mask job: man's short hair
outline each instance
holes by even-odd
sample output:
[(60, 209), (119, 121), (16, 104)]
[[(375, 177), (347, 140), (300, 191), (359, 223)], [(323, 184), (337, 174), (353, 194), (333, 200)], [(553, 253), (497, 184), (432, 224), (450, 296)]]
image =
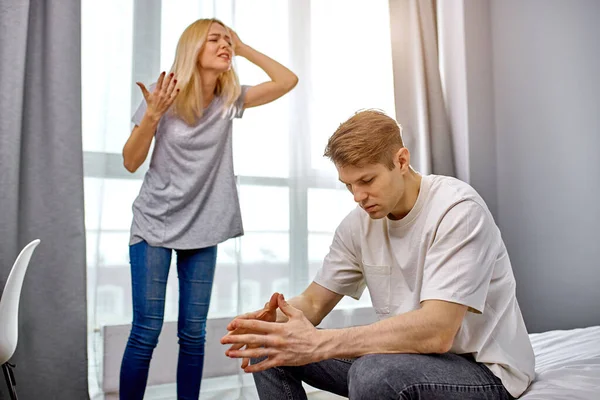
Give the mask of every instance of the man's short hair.
[(401, 134), (401, 128), (397, 122), (383, 112), (378, 110), (369, 109), (358, 112), (339, 126), (333, 135), (329, 139), (325, 151), (324, 156), (329, 158), (335, 165), (340, 167), (349, 166), (360, 167), (365, 165), (381, 163), (391, 170), (394, 169), (393, 157), (400, 148), (404, 147)]

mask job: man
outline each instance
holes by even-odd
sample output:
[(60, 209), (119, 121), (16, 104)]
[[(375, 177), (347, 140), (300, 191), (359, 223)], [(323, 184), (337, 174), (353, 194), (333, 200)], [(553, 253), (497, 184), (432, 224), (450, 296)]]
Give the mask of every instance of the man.
[[(222, 344), (233, 344), (226, 354), (233, 358), (243, 358), (242, 367), (253, 374), (261, 399), (306, 399), (301, 382), (353, 399), (508, 399), (521, 396), (534, 377), (534, 355), (515, 294), (515, 281), (506, 248), (491, 214), (482, 198), (469, 185), (453, 178), (441, 176), (422, 176), (411, 168), (409, 151), (403, 146), (400, 128), (396, 122), (381, 112), (368, 110), (356, 114), (340, 126), (329, 140), (325, 153), (335, 164), (341, 181), (345, 184), (359, 206), (346, 217), (337, 228), (330, 250), (314, 280), (302, 294), (286, 302), (282, 295), (274, 294), (263, 310), (237, 317), (227, 326), (230, 333), (222, 338)], [(379, 321), (371, 325), (319, 331), (315, 328), (345, 295), (358, 299), (367, 286)]]

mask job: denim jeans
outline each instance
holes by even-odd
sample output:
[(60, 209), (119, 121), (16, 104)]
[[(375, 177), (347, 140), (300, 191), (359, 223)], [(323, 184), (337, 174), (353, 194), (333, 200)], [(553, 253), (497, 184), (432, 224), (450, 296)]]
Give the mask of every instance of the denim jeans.
[[(500, 381), (485, 365), (477, 363), (471, 357), (448, 353), (440, 355), (406, 354), (378, 354), (368, 355), (355, 359), (332, 359), (297, 367), (277, 367), (254, 374), (254, 378), (261, 400), (306, 400), (307, 396), (302, 386), (302, 381), (314, 387), (354, 400), (484, 400), (511, 400), (512, 398)], [(252, 359), (252, 365), (261, 360)]]
[[(134, 400), (143, 398), (147, 381), (150, 362), (154, 348), (156, 347), (163, 323), (166, 287), (172, 253), (171, 249), (150, 246), (144, 241), (130, 246), (133, 308), (133, 319), (131, 331), (123, 357), (120, 374), (120, 399)], [(215, 269), (217, 248), (213, 247), (193, 250), (176, 250), (179, 285), (179, 307), (178, 324), (179, 354), (177, 370), (177, 398), (198, 400), (204, 360), (205, 329)]]

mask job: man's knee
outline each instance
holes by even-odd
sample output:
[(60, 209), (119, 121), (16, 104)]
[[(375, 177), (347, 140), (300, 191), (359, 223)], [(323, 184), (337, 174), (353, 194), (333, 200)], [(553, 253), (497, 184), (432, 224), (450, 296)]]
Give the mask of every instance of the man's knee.
[(411, 355), (388, 355), (378, 354), (376, 355), (368, 355), (361, 357), (354, 362), (348, 373), (348, 387), (350, 398), (359, 400), (395, 398), (396, 394), (410, 386), (414, 383), (415, 372), (411, 369)]
[[(280, 367), (274, 367), (263, 371), (257, 372), (252, 373), (253, 378), (258, 391), (260, 393), (265, 391), (270, 392), (272, 387), (279, 385), (279, 383), (284, 376), (284, 373)], [(259, 358), (250, 358), (250, 364), (253, 365), (257, 364), (267, 359), (267, 357), (263, 357)]]

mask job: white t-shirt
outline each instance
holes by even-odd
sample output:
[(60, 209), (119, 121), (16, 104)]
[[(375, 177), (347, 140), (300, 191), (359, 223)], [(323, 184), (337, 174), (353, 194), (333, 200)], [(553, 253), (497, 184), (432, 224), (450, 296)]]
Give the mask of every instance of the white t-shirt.
[(421, 301), (436, 299), (462, 304), (469, 307), (450, 351), (457, 354), (470, 353), (500, 378), (508, 391), (516, 398), (523, 393), (534, 378), (534, 354), (515, 293), (515, 281), (508, 254), (498, 229), (484, 201), (471, 186), (454, 178), (431, 175), (422, 177), (420, 191), (413, 209), (401, 220), (380, 219), (372, 220), (365, 211), (357, 207), (341, 223), (336, 231), (330, 250), (314, 280), (318, 284), (337, 293), (359, 299), (366, 285), (369, 290), (374, 308), (379, 318), (383, 319), (419, 309)]

